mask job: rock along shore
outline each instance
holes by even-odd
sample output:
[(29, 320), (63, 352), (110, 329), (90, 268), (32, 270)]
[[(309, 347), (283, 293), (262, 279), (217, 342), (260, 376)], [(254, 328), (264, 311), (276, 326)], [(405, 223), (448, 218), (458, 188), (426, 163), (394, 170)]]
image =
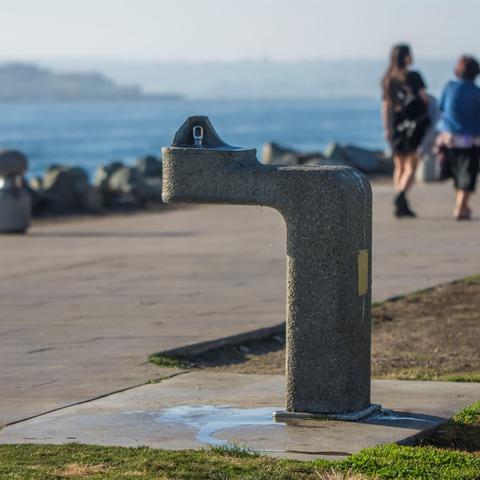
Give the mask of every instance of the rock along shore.
[(156, 208), (162, 204), (161, 196), (162, 190), (162, 163), (160, 158), (150, 155), (136, 159), (133, 165), (126, 165), (119, 160), (97, 168), (91, 183), (86, 172), (83, 168), (60, 165), (52, 165), (46, 171), (43, 177), (35, 177), (27, 184), (32, 197), (32, 209), (35, 216), (59, 215), (81, 213), (102, 214), (110, 211), (135, 210), (142, 210)]
[[(76, 214), (105, 214), (110, 212), (148, 210), (164, 207), (161, 197), (162, 193), (162, 159), (152, 155), (146, 155), (135, 160), (133, 165), (127, 165), (120, 161), (115, 161), (98, 167), (91, 183), (85, 170), (80, 167), (60, 165), (52, 165), (46, 171), (43, 177), (34, 177), (28, 183), (27, 187), (31, 193), (33, 215), (37, 217)], [(358, 169), (368, 175), (389, 175), (392, 171), (391, 159), (384, 152), (365, 149), (355, 146), (332, 143), (322, 152), (301, 152), (272, 143), (265, 143), (263, 150), (263, 163), (273, 165), (347, 165)]]

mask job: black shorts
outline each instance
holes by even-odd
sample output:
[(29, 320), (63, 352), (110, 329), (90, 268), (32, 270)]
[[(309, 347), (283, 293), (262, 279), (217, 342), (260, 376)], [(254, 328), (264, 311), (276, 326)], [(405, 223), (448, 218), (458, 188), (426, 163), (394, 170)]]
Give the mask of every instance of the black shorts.
[(462, 190), (472, 192), (475, 190), (479, 167), (480, 152), (479, 148), (460, 149), (459, 147), (445, 150), (446, 169), (449, 176), (453, 177), (456, 190)]
[(393, 132), (393, 137), (391, 143), (391, 147), (393, 154), (407, 155), (416, 153), (430, 125), (430, 121), (424, 121), (416, 124), (415, 128), (412, 129), (398, 130), (399, 124), (395, 125)]

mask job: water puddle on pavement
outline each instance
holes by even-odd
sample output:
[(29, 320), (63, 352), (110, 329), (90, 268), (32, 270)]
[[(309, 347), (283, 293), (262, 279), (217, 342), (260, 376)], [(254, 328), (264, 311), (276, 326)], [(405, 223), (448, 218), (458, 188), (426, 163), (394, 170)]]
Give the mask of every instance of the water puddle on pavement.
[(197, 430), (196, 439), (201, 442), (215, 446), (225, 446), (230, 445), (228, 441), (219, 439), (214, 436), (215, 432), (223, 429), (244, 426), (269, 426), (278, 425), (273, 418), (273, 411), (280, 409), (270, 407), (242, 409), (225, 406), (202, 405), (196, 406), (185, 405), (168, 408), (159, 413), (155, 418), (156, 422), (167, 423), (180, 422)]
[(438, 417), (428, 416), (430, 415), (414, 414), (416, 413), (409, 414), (406, 412), (401, 412), (403, 413), (392, 411), (393, 410), (382, 409), (381, 412), (375, 414), (369, 417), (365, 421), (366, 423), (385, 422), (385, 424), (394, 426), (396, 422), (401, 422), (405, 424), (405, 427), (413, 427), (417, 424), (427, 424), (434, 425), (438, 424)]
[[(214, 433), (226, 429), (240, 427), (274, 426), (284, 428), (288, 425), (299, 427), (315, 428), (300, 420), (286, 422), (274, 421), (273, 412), (277, 410), (282, 410), (282, 407), (243, 408), (236, 408), (228, 406), (202, 405), (181, 405), (163, 409), (157, 412), (147, 411), (137, 411), (123, 412), (127, 414), (135, 414), (148, 415), (154, 422), (167, 425), (180, 424), (195, 429), (195, 437), (197, 441), (213, 446), (235, 446), (230, 442), (216, 437)], [(345, 457), (351, 453), (340, 451), (307, 451), (291, 449), (250, 449), (260, 453), (290, 453), (312, 455), (334, 456)]]

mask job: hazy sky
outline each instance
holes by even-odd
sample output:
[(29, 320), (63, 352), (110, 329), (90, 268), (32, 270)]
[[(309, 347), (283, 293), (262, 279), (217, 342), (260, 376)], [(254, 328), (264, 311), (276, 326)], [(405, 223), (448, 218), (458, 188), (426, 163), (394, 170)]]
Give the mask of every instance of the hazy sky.
[(269, 58), (273, 60), (293, 60), (327, 58), (383, 58), (392, 43), (400, 41), (410, 41), (418, 57), (452, 57), (463, 52), (479, 53), (480, 0), (162, 0), (0, 0), (0, 13), (2, 22), (0, 30), (0, 59), (35, 59), (84, 57), (153, 60), (232, 60)]

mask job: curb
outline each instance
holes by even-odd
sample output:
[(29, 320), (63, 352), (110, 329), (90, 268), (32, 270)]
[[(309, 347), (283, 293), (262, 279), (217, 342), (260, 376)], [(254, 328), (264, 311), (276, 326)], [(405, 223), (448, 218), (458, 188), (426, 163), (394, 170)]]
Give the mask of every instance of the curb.
[(160, 354), (177, 357), (199, 355), (226, 346), (234, 346), (244, 342), (262, 339), (277, 334), (285, 333), (285, 322), (270, 327), (266, 327), (242, 333), (207, 341), (192, 344), (164, 351), (158, 352)]
[[(270, 327), (266, 327), (242, 333), (207, 341), (192, 344), (172, 349), (158, 352), (155, 354), (162, 355), (177, 356), (179, 357), (184, 356), (199, 355), (226, 346), (234, 346), (244, 342), (255, 340), (260, 340), (276, 334), (280, 334), (285, 332), (286, 322), (281, 323)], [(378, 302), (372, 302), (372, 307), (386, 303), (393, 303), (406, 298), (411, 295), (421, 293), (425, 293), (438, 287), (453, 284), (476, 275), (461, 278), (404, 294), (396, 295), (387, 298)]]

